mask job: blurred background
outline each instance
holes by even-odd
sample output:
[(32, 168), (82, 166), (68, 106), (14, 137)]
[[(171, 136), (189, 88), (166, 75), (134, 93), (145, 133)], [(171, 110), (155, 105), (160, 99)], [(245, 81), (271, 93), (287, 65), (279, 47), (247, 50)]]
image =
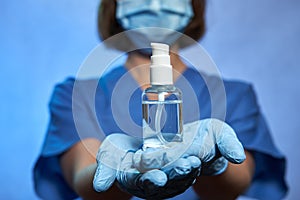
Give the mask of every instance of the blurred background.
[[(38, 199), (34, 192), (32, 178), (32, 168), (41, 148), (49, 118), (48, 109), (48, 103), (54, 84), (63, 80), (68, 76), (74, 76), (83, 60), (88, 54), (99, 42), (96, 26), (96, 14), (99, 0), (85, 1), (81, 0), (73, 1), (69, 0), (57, 1), (42, 0), (38, 1), (30, 0), (17, 1), (13, 0), (0, 0), (0, 100), (0, 127), (1, 133), (0, 148), (1, 170), (0, 197), (6, 199)], [(300, 152), (297, 148), (300, 141), (300, 120), (299, 116), (300, 108), (300, 66), (300, 0), (247, 0), (243, 1), (233, 0), (207, 0), (207, 32), (201, 43), (218, 66), (220, 71), (225, 78), (233, 78), (252, 82), (257, 93), (259, 102), (272, 131), (275, 144), (288, 157), (286, 179), (290, 189), (286, 199), (294, 200), (299, 198), (300, 174)]]

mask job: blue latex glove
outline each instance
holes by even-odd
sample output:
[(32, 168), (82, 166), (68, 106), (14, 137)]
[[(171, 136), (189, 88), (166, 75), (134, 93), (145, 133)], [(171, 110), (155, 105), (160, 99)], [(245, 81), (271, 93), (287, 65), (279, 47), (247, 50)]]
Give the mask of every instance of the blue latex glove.
[(184, 125), (184, 138), (186, 145), (190, 145), (185, 153), (190, 156), (192, 155), (196, 156), (201, 160), (202, 164), (201, 171), (201, 175), (215, 175), (220, 174), (225, 171), (226, 168), (229, 161), (236, 164), (242, 163), (246, 158), (244, 150), (242, 145), (238, 139), (233, 129), (227, 124), (219, 120), (215, 119), (207, 119), (203, 120), (197, 121)]
[[(227, 124), (217, 119), (203, 119), (205, 120), (200, 120), (190, 123), (184, 125), (183, 130), (183, 141), (179, 143), (172, 143), (166, 144), (170, 147), (154, 151), (152, 156), (150, 155), (143, 155), (143, 153), (139, 151), (135, 154), (137, 158), (133, 159), (136, 161), (135, 166), (139, 171), (147, 171), (153, 169), (158, 165), (163, 166), (162, 171), (169, 165), (181, 158), (185, 158), (196, 157), (200, 159), (201, 163), (201, 175), (215, 175), (220, 174), (225, 171), (229, 161), (238, 164), (243, 162), (246, 158), (246, 156), (242, 145), (238, 139), (233, 129)], [(157, 160), (149, 159), (152, 157), (158, 158)], [(158, 156), (159, 152), (163, 156)]]
[(184, 125), (183, 142), (167, 144), (167, 148), (141, 150), (142, 140), (122, 134), (114, 134), (107, 137), (102, 144), (99, 150), (97, 157), (98, 167), (94, 179), (94, 188), (98, 191), (106, 191), (116, 179), (121, 188), (138, 197), (150, 199), (159, 199), (171, 197), (184, 192), (189, 186), (193, 184), (197, 175), (199, 175), (200, 165), (202, 175), (214, 175), (222, 173), (226, 168), (229, 161), (235, 163), (242, 163), (245, 159), (245, 155), (244, 150), (235, 133), (231, 127), (222, 121), (215, 119), (206, 119)]
[[(243, 162), (246, 158), (243, 147), (232, 128), (227, 124), (217, 119), (203, 119), (205, 120), (200, 120), (190, 123), (184, 125), (183, 134), (183, 141), (179, 143), (169, 143), (166, 145), (170, 148), (163, 148), (163, 149), (154, 151), (148, 155), (143, 152), (139, 151), (135, 154), (136, 158), (133, 160), (136, 161), (135, 166), (141, 172), (153, 169), (157, 166), (165, 166), (161, 168), (163, 170), (180, 158), (185, 158), (196, 157), (200, 159), (201, 163), (201, 175), (215, 175), (220, 174), (225, 171), (229, 161), (238, 164)], [(158, 154), (163, 154), (160, 156), (156, 155)]]
[[(98, 164), (94, 178), (93, 184), (96, 191), (101, 192), (105, 191), (111, 187), (116, 179), (120, 188), (138, 197), (150, 199), (159, 199), (172, 197), (183, 192), (194, 183), (195, 179), (199, 174), (200, 170), (200, 160), (194, 156), (187, 156), (183, 158), (178, 157), (175, 161), (173, 156), (170, 163), (167, 154), (166, 149), (149, 149), (146, 151), (141, 151), (142, 141), (143, 140), (123, 134), (111, 134), (104, 140), (99, 149), (96, 160)], [(136, 166), (144, 169), (140, 171)]]

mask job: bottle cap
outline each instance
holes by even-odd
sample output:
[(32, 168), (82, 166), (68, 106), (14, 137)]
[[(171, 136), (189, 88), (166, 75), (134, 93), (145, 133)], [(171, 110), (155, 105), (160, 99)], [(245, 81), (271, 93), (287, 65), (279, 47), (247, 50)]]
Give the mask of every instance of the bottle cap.
[(151, 61), (150, 70), (150, 81), (151, 85), (169, 85), (173, 84), (172, 67), (171, 63), (170, 65), (169, 47), (167, 44), (159, 43), (151, 43), (152, 51)]

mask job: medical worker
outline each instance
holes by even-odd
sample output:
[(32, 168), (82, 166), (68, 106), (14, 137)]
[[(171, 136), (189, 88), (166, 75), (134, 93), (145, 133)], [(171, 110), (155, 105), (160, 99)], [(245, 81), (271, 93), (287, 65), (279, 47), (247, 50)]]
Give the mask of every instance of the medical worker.
[[(35, 192), (43, 199), (74, 199), (79, 197), (83, 199), (163, 199), (167, 198), (178, 199), (235, 199), (242, 195), (258, 199), (282, 199), (288, 190), (284, 179), (285, 171), (285, 158), (273, 144), (270, 132), (259, 106), (252, 85), (241, 81), (223, 80), (218, 77), (200, 72), (182, 60), (179, 54), (180, 49), (193, 45), (193, 41), (199, 41), (205, 32), (205, 0), (102, 0), (98, 14), (98, 25), (100, 36), (109, 48), (120, 50), (127, 54), (126, 62), (113, 68), (99, 78), (84, 78), (70, 77), (55, 86), (49, 105), (50, 113), (50, 120), (43, 148), (34, 168)], [(141, 93), (149, 84), (149, 69), (151, 49), (147, 48), (151, 42), (160, 42), (170, 45), (170, 58), (174, 71), (173, 76), (174, 84), (183, 92), (183, 142), (169, 148), (141, 150), (143, 142), (140, 138), (142, 122)]]

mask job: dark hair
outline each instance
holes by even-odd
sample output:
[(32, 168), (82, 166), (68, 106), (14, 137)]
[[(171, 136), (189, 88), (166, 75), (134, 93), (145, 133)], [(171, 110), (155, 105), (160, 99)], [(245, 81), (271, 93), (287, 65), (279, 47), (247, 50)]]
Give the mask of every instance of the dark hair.
[[(98, 22), (97, 20), (98, 28), (98, 32), (101, 40), (105, 40), (111, 37), (124, 31), (122, 27), (118, 22), (116, 18), (116, 0), (101, 0), (101, 4), (99, 5), (98, 14)], [(197, 41), (204, 35), (205, 31), (205, 8), (206, 0), (192, 0), (192, 3), (194, 15), (192, 19), (186, 28), (184, 34), (193, 39)], [(116, 48), (123, 51), (127, 51), (129, 46), (132, 45), (131, 41), (125, 36), (121, 38), (121, 39), (117, 37), (110, 39), (109, 46)], [(191, 40), (185, 41), (187, 40), (180, 40), (180, 38), (178, 42), (180, 49), (190, 45)]]

